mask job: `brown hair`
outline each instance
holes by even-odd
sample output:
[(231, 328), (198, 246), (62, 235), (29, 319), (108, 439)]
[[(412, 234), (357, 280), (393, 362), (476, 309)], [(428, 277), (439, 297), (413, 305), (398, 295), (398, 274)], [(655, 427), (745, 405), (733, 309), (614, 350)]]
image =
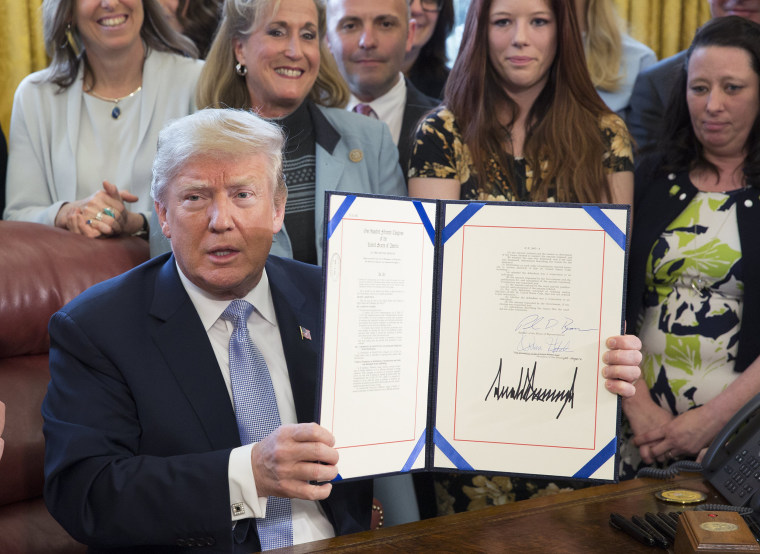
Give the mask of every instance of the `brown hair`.
[[(550, 69), (548, 81), (528, 113), (524, 153), (526, 161), (534, 171), (534, 182), (530, 200), (541, 201), (547, 200), (551, 187), (555, 188), (557, 201), (578, 202), (597, 202), (610, 199), (610, 191), (602, 163), (605, 147), (600, 127), (600, 119), (611, 112), (599, 97), (589, 77), (580, 33), (572, 0), (546, 0), (556, 19), (557, 43), (555, 59)], [(488, 187), (488, 159), (493, 158), (502, 167), (511, 187), (515, 191), (513, 159), (505, 152), (503, 145), (509, 142), (511, 128), (518, 115), (519, 108), (501, 86), (499, 77), (489, 60), (488, 51), (489, 19), (492, 0), (473, 0), (467, 14), (460, 51), (447, 83), (443, 102), (455, 116), (465, 144), (469, 147), (481, 187)], [(493, 114), (493, 106), (506, 105), (511, 111), (511, 122), (504, 127)]]
[[(250, 108), (250, 96), (244, 78), (235, 73), (236, 59), (234, 53), (234, 40), (245, 40), (267, 15), (279, 8), (279, 0), (225, 0), (222, 20), (209, 52), (198, 82), (196, 101), (199, 108), (214, 107)], [(345, 107), (350, 95), (348, 87), (341, 75), (334, 60), (325, 43), (326, 25), (325, 6), (323, 0), (314, 0), (317, 9), (320, 59), (320, 65), (317, 77), (308, 97), (316, 103), (328, 107)]]
[(179, 0), (176, 15), (177, 19), (183, 30), (183, 34), (192, 40), (198, 48), (200, 58), (205, 59), (218, 26), (221, 15), (223, 0)]

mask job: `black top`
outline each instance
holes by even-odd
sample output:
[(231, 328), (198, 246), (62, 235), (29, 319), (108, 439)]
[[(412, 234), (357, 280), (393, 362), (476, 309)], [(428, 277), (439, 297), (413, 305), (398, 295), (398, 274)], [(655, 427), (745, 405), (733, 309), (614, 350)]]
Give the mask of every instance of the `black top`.
[(307, 105), (308, 101), (301, 104), (295, 111), (278, 121), (286, 134), (286, 142), (283, 154), (283, 172), (288, 191), (288, 197), (285, 209), (285, 223), (292, 246), (294, 259), (311, 264), (317, 264), (317, 255), (315, 237), (315, 221), (316, 141), (312, 119)]

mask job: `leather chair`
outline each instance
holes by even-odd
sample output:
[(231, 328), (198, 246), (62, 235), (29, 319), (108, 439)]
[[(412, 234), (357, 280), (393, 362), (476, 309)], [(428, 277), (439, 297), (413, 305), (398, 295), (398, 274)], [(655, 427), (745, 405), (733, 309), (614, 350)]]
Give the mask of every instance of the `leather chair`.
[(0, 221), (0, 401), (6, 403), (5, 450), (0, 461), (0, 553), (47, 553), (84, 552), (86, 548), (72, 539), (49, 514), (42, 499), (43, 481), (44, 442), (40, 409), (49, 379), (48, 359), (49, 339), (47, 326), (50, 316), (67, 302), (92, 285), (121, 273), (148, 259), (148, 243), (142, 239), (131, 237), (102, 240), (93, 240), (62, 230), (34, 223)]

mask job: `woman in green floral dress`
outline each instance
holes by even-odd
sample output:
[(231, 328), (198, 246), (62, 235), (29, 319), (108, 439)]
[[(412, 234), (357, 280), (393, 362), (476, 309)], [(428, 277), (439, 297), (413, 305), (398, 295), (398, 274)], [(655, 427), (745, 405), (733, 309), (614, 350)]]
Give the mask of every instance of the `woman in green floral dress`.
[(760, 391), (760, 246), (760, 134), (760, 25), (734, 16), (714, 19), (698, 31), (689, 50), (657, 154), (644, 158), (636, 172), (635, 215), (629, 266), (628, 326), (637, 329), (642, 342), (644, 380), (639, 381), (635, 397), (623, 401), (630, 439), (621, 448), (623, 476), (632, 477), (641, 465), (681, 457), (696, 457), (739, 408)]

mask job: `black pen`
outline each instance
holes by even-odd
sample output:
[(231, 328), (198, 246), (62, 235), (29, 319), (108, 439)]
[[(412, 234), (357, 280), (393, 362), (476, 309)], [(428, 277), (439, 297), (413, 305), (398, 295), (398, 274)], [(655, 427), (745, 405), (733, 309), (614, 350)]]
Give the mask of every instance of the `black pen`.
[(632, 518), (633, 523), (649, 534), (654, 540), (657, 546), (666, 550), (670, 544), (667, 538), (656, 529), (644, 518), (635, 514)]
[(645, 515), (646, 520), (668, 538), (671, 543), (675, 543), (675, 529), (672, 525), (669, 519), (665, 520), (661, 518), (656, 514), (648, 511)]
[(612, 527), (624, 532), (636, 540), (648, 546), (655, 546), (656, 543), (652, 536), (630, 521), (618, 513), (611, 513), (609, 522)]
[(672, 521), (675, 528), (677, 529), (678, 522), (681, 514), (681, 512), (660, 512), (659, 514), (662, 518), (662, 514), (663, 515), (668, 518)]

